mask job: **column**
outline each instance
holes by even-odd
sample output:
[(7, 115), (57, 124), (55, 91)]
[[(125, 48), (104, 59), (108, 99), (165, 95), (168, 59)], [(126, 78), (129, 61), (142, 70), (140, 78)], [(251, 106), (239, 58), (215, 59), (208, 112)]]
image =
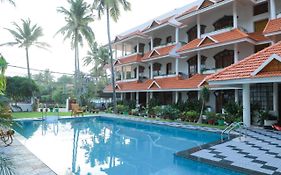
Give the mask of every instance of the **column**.
[(176, 58), (175, 63), (175, 68), (176, 76), (180, 75), (179, 74), (179, 58)]
[(154, 98), (153, 97), (153, 92), (150, 92), (150, 99)]
[(235, 89), (235, 102), (238, 103), (239, 101), (239, 90), (237, 89)]
[(154, 47), (153, 44), (153, 37), (151, 37), (151, 42), (150, 40), (151, 44), (151, 49), (152, 51)]
[(198, 74), (201, 74), (201, 54), (199, 50), (197, 53), (197, 70)]
[(133, 99), (133, 92), (131, 92), (130, 97), (131, 102)]
[(122, 44), (122, 57), (126, 56), (125, 55), (125, 46), (123, 42)]
[(149, 92), (146, 92), (146, 107), (148, 107), (149, 99)]
[(201, 95), (200, 90), (202, 89), (199, 89), (198, 92), (198, 100), (202, 99), (201, 98)]
[(139, 80), (139, 64), (138, 66), (137, 64), (136, 75), (137, 80)]
[(179, 97), (179, 92), (177, 90), (175, 93), (175, 104), (178, 103)]
[(233, 28), (238, 28), (238, 21), (237, 18), (238, 20), (237, 16), (238, 18), (237, 13), (237, 3), (235, 0), (233, 3)]
[(150, 63), (150, 71), (151, 79), (154, 79), (153, 72), (153, 63)]
[(139, 104), (139, 92), (136, 92), (136, 108)]
[(278, 84), (279, 83), (273, 83), (273, 109), (274, 111), (278, 116), (279, 112), (279, 108), (278, 110), (279, 103), (278, 105), (279, 99)]
[(243, 121), (245, 126), (250, 127), (251, 123), (251, 118), (250, 105), (251, 107), (250, 102), (250, 84), (243, 84)]
[(122, 65), (121, 67), (121, 79), (123, 82), (124, 78), (124, 69)]
[(239, 58), (238, 49), (238, 44), (234, 44), (234, 63), (237, 63), (239, 59), (238, 56)]
[(118, 58), (117, 49), (117, 45), (115, 45), (115, 57), (116, 61)]
[(139, 53), (139, 40), (137, 43), (137, 53)]
[(123, 93), (120, 93), (121, 101), (123, 101)]
[(179, 28), (177, 26), (175, 33), (175, 39), (176, 43), (179, 43)]
[(197, 38), (199, 38), (200, 40), (201, 36), (201, 29), (200, 20), (200, 16), (198, 13), (197, 18)]
[(270, 18), (272, 19), (276, 19), (276, 7), (275, 0), (270, 0)]

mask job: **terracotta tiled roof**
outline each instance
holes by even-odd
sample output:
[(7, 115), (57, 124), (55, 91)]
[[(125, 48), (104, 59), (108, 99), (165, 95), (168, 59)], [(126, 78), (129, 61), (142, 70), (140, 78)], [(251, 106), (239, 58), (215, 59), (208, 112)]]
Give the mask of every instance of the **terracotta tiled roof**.
[(210, 81), (217, 81), (232, 80), (236, 79), (255, 78), (264, 77), (281, 76), (281, 71), (265, 72), (258, 73), (257, 75), (253, 76), (252, 77), (252, 73), (258, 69), (263, 63), (271, 57), (271, 55), (276, 54), (281, 56), (281, 42), (278, 42), (278, 43), (263, 50), (244, 59), (237, 63), (232, 65), (213, 75), (207, 80)]
[(197, 10), (198, 6), (194, 6), (190, 8), (186, 10), (186, 11), (176, 17), (178, 18), (188, 14)]
[(269, 21), (266, 26), (263, 32), (265, 35), (276, 32), (281, 31), (281, 18), (276, 18), (278, 19), (269, 20)]
[(269, 41), (269, 38), (266, 37), (262, 34), (264, 33), (258, 32), (254, 32), (252, 33), (248, 33), (249, 37), (257, 42)]
[(136, 54), (131, 56), (130, 56), (119, 59), (117, 60), (115, 65), (126, 64), (138, 62), (140, 62), (142, 58), (142, 55), (138, 54)]
[(134, 36), (138, 36), (145, 37), (147, 36), (140, 31), (138, 30), (135, 31), (130, 33), (122, 36), (122, 35), (117, 36), (114, 41), (115, 42), (117, 42), (128, 38)]
[[(204, 38), (200, 39), (196, 39), (192, 41), (181, 47), (178, 51), (179, 52), (181, 52), (194, 49), (203, 47), (220, 43), (224, 43), (241, 39), (248, 38), (250, 36), (243, 32), (238, 29), (234, 29), (230, 31), (218, 34), (211, 36), (210, 37), (216, 41), (218, 42), (209, 42), (205, 43), (201, 41), (205, 39)], [(201, 43), (203, 43), (199, 46), (197, 46)]]
[(170, 45), (163, 47), (156, 49), (155, 49), (144, 54), (143, 58), (141, 59), (144, 60), (153, 59), (158, 57), (162, 57), (168, 55), (169, 55), (169, 54), (172, 50), (173, 49), (175, 48), (175, 45)]
[[(153, 80), (150, 79), (143, 82), (139, 82), (135, 81), (131, 82), (125, 82), (117, 83), (118, 87), (120, 87), (120, 89), (116, 89), (117, 92), (128, 91), (139, 91), (158, 90), (168, 90), (175, 89), (173, 90), (180, 89), (197, 89), (199, 86), (205, 79), (208, 75), (198, 74), (188, 79), (181, 79), (177, 77), (173, 77), (157, 79)], [(106, 87), (104, 91), (106, 92), (110, 92), (113, 90), (112, 89), (111, 85), (110, 85)], [(153, 82), (158, 85), (161, 87), (156, 86), (152, 85)]]

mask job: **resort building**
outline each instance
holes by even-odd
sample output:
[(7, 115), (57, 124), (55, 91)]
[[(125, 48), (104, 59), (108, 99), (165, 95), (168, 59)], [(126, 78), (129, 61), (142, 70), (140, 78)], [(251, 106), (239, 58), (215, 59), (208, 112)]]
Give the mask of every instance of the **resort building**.
[[(219, 113), (223, 113), (224, 105), (231, 100), (243, 104), (243, 121), (247, 126), (251, 126), (251, 104), (258, 104), (261, 109), (269, 111), (276, 116), (280, 116), (281, 110), (281, 104), (279, 96), (281, 77), (281, 43), (277, 42), (281, 40), (281, 1), (277, 0), (200, 0), (163, 15), (115, 37), (113, 46), (115, 50), (116, 92), (121, 94), (121, 99), (135, 100), (137, 104), (146, 105), (151, 98), (157, 98), (163, 105), (200, 98), (200, 89), (204, 86), (208, 86), (210, 90), (209, 110)], [(104, 92), (113, 92), (110, 84)]]

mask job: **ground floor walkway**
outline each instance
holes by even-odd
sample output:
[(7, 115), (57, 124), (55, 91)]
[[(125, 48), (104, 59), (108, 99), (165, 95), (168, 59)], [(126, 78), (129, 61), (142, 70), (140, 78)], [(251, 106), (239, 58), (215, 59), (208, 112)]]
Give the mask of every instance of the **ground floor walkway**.
[(185, 156), (199, 161), (206, 162), (219, 166), (238, 170), (246, 172), (249, 174), (262, 174), (281, 175), (281, 133), (276, 131), (270, 131), (262, 129), (252, 128), (239, 132), (246, 133), (246, 137), (238, 137), (230, 141), (224, 142), (224, 143), (209, 147), (193, 153), (187, 151)]
[(41, 161), (34, 155), (24, 146), (16, 139), (15, 139), (12, 145), (7, 147), (6, 148), (2, 142), (0, 142), (0, 154), (3, 155), (7, 156), (9, 159), (10, 157), (15, 169), (15, 175), (56, 175), (56, 173), (55, 173)]

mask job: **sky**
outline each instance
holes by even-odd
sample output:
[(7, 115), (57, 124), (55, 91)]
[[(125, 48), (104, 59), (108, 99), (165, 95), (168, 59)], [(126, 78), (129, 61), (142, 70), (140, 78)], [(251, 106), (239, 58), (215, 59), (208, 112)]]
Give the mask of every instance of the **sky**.
[[(67, 0), (15, 0), (16, 4), (16, 8), (7, 2), (0, 4), (0, 44), (13, 41), (13, 38), (5, 28), (13, 28), (12, 22), (20, 23), (20, 19), (26, 19), (30, 18), (33, 24), (37, 24), (42, 27), (44, 36), (37, 41), (47, 42), (51, 47), (47, 50), (40, 49), (35, 47), (31, 47), (29, 52), (30, 60), (30, 67), (33, 68), (43, 70), (48, 69), (55, 72), (69, 73), (73, 73), (74, 69), (74, 52), (70, 47), (70, 40), (63, 41), (63, 37), (59, 35), (54, 36), (57, 31), (63, 26), (65, 25), (64, 16), (56, 11), (59, 6), (69, 7)], [(120, 19), (117, 23), (111, 21), (111, 29), (112, 39), (117, 35), (148, 21), (156, 17), (175, 9), (183, 6), (194, 1), (195, 0), (129, 0), (132, 6), (132, 10), (127, 12), (122, 12)], [(6, 59), (9, 64), (17, 66), (26, 67), (26, 58), (24, 49), (10, 46), (0, 46), (0, 52)], [(106, 20), (103, 18), (100, 20), (96, 19), (93, 23), (90, 24), (95, 34), (96, 41), (101, 45), (106, 44), (107, 42)], [(19, 75), (20, 76), (27, 76), (27, 71), (23, 69), (19, 69), (8, 67), (6, 75), (11, 76)], [(80, 60), (86, 56), (87, 50), (86, 42), (85, 45), (80, 51)], [(90, 67), (86, 67), (81, 64), (81, 70), (86, 73), (90, 71)], [(39, 73), (32, 70), (32, 74)], [(62, 75), (56, 74), (57, 77)]]

